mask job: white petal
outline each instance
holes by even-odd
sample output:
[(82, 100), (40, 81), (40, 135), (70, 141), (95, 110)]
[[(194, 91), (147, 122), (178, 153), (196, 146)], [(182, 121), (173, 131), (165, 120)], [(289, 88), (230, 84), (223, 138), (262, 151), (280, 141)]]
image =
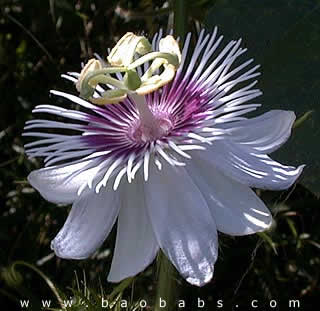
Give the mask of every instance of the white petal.
[(117, 235), (115, 248), (110, 272), (108, 277), (108, 281), (113, 282), (118, 282), (128, 277), (134, 276), (146, 268), (154, 259), (159, 249), (159, 247), (153, 232), (149, 216), (148, 215), (144, 200), (144, 195), (143, 186), (144, 182), (141, 174), (138, 174), (133, 182), (129, 185), (126, 180), (126, 185), (121, 189), (122, 197), (122, 206), (120, 210), (117, 227)]
[(77, 199), (78, 197), (77, 193), (79, 188), (87, 181), (89, 180), (92, 174), (92, 170), (85, 170), (79, 174), (74, 176), (75, 177), (70, 178), (72, 174), (74, 174), (84, 168), (88, 163), (88, 161), (70, 165), (63, 165), (45, 168), (33, 171), (28, 175), (28, 180), (33, 187), (37, 189), (44, 198), (49, 201), (55, 203), (71, 203)]
[(194, 156), (192, 163), (186, 167), (189, 173), (205, 198), (215, 221), (218, 231), (231, 235), (246, 235), (262, 231), (268, 229), (272, 222), (272, 217), (270, 212), (256, 194), (247, 186), (239, 183), (225, 176), (207, 162)]
[(272, 110), (257, 117), (245, 120), (229, 123), (222, 124), (217, 126), (218, 127), (229, 128), (231, 136), (230, 139), (241, 144), (248, 145), (258, 151), (268, 154), (278, 149), (281, 145), (287, 141), (291, 134), (291, 129), (295, 119), (295, 115), (293, 111)]
[(120, 197), (118, 192), (114, 191), (111, 186), (104, 188), (97, 194), (93, 191), (86, 190), (79, 199), (75, 201), (68, 217), (63, 227), (52, 242), (51, 247), (58, 257), (69, 259), (83, 259), (89, 256), (100, 247), (111, 230), (119, 213), (120, 203)]
[(212, 146), (207, 147), (207, 151), (197, 153), (199, 157), (207, 161), (226, 175), (237, 181), (250, 187), (254, 187), (263, 189), (280, 190), (289, 188), (296, 180), (302, 172), (304, 165), (298, 167), (298, 168), (283, 165), (273, 160), (269, 156), (260, 153), (248, 146), (241, 145), (225, 139), (224, 140), (214, 141)]
[(155, 165), (150, 165), (150, 174), (148, 182), (145, 185), (145, 190), (146, 201), (154, 231), (161, 248), (183, 277), (190, 283), (196, 285), (201, 286), (209, 282), (213, 276), (214, 266), (218, 253), (218, 245), (216, 227), (211, 215), (208, 207), (202, 195), (190, 178), (184, 168), (180, 167), (172, 167), (168, 164), (164, 162), (164, 166), (161, 172), (156, 169)]

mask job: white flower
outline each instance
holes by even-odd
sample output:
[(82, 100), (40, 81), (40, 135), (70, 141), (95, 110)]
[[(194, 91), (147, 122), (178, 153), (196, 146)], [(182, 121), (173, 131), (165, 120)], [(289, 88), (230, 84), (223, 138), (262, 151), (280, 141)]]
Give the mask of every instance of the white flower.
[[(28, 178), (32, 186), (36, 188), (46, 200), (56, 203), (73, 203), (72, 208), (64, 226), (52, 242), (52, 248), (59, 257), (77, 259), (87, 258), (102, 244), (117, 220), (117, 237), (113, 260), (108, 280), (115, 282), (137, 274), (152, 262), (160, 247), (188, 283), (200, 286), (211, 280), (218, 254), (217, 231), (232, 235), (246, 235), (265, 230), (270, 227), (272, 220), (270, 212), (250, 187), (275, 190), (286, 189), (292, 185), (301, 173), (303, 166), (297, 168), (283, 165), (271, 159), (268, 154), (279, 148), (289, 137), (295, 116), (291, 111), (273, 110), (255, 118), (248, 119), (243, 115), (256, 109), (261, 104), (248, 102), (261, 95), (261, 90), (253, 88), (257, 81), (245, 83), (260, 75), (256, 71), (259, 66), (250, 67), (251, 59), (240, 65), (234, 66), (235, 60), (247, 50), (240, 47), (241, 40), (232, 41), (221, 49), (222, 36), (217, 37), (217, 29), (211, 34), (201, 33), (194, 49), (189, 48), (191, 35), (187, 36), (182, 52), (181, 64), (173, 80), (162, 88), (145, 96), (132, 93), (120, 103), (98, 106), (76, 96), (52, 90), (52, 94), (66, 99), (82, 108), (76, 110), (50, 105), (38, 105), (33, 112), (54, 115), (64, 118), (64, 122), (38, 119), (27, 122), (24, 135), (41, 138), (25, 145), (29, 157), (44, 157), (46, 167), (32, 172)], [(162, 33), (153, 38), (153, 50), (158, 49)], [(93, 97), (98, 98), (105, 90), (97, 84)], [(79, 75), (74, 73), (64, 77), (76, 82)], [(145, 65), (137, 70), (141, 76), (147, 69)], [(119, 80), (124, 76), (117, 74)]]

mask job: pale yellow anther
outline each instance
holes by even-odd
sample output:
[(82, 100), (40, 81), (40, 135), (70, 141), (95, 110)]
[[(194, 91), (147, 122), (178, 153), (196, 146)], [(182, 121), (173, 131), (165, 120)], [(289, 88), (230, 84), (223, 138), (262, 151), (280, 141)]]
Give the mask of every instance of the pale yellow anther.
[(156, 91), (156, 90), (170, 82), (174, 77), (175, 76), (176, 68), (171, 64), (164, 64), (164, 71), (159, 75), (157, 75), (153, 76), (142, 83), (141, 85), (135, 92), (140, 95), (145, 95), (152, 92)]
[(167, 35), (166, 37), (160, 40), (159, 45), (159, 51), (162, 52), (173, 54), (177, 56), (179, 64), (181, 63), (181, 54), (179, 45), (177, 41), (171, 35)]
[[(79, 92), (81, 91), (82, 85), (83, 80), (84, 80), (88, 73), (98, 70), (102, 69), (102, 66), (99, 60), (94, 59), (90, 59), (81, 71), (80, 75), (76, 84), (76, 87)], [(93, 87), (95, 87), (95, 85), (91, 85)], [(90, 82), (88, 83), (90, 84)]]
[[(179, 46), (177, 42), (173, 37), (169, 35), (159, 41), (159, 51), (162, 53), (168, 53), (175, 56), (177, 61), (174, 63), (170, 63), (167, 59), (160, 57), (154, 59), (152, 63), (148, 69), (141, 78), (142, 83), (140, 87), (136, 89), (136, 93), (140, 95), (145, 95), (149, 93), (153, 92), (170, 82), (174, 78), (176, 70), (179, 65), (181, 61), (181, 54)], [(164, 71), (159, 75), (153, 75), (155, 71), (161, 68), (163, 65)]]
[(176, 71), (176, 67), (174, 65), (170, 64), (166, 65), (164, 65), (165, 69), (160, 76), (161, 80), (161, 86), (162, 86), (168, 83), (174, 78)]
[(145, 95), (150, 93), (158, 89), (159, 88), (158, 85), (160, 84), (161, 80), (159, 76), (160, 75), (155, 75), (143, 82), (139, 88), (135, 90), (135, 94), (136, 93), (139, 95)]
[(133, 61), (136, 53), (143, 55), (151, 51), (151, 46), (147, 39), (142, 36), (138, 36), (130, 32), (128, 32), (118, 41), (116, 45), (111, 51), (107, 59), (109, 63), (113, 66), (126, 66), (130, 65)]
[(140, 41), (138, 43), (136, 48), (136, 52), (140, 55), (144, 55), (148, 53), (152, 52), (152, 46), (148, 40), (145, 37), (141, 37)]

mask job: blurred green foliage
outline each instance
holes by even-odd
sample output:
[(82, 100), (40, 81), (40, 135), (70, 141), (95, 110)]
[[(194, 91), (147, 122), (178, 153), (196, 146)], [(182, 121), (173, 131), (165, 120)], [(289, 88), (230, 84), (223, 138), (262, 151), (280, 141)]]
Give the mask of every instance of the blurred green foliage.
[[(165, 29), (173, 27), (172, 3), (161, 0), (120, 1), (84, 0), (73, 1), (61, 0), (0, 0), (0, 91), (1, 96), (0, 115), (0, 137), (1, 143), (0, 166), (0, 244), (0, 306), (6, 306), (4, 310), (21, 310), (19, 299), (30, 299), (33, 305), (28, 310), (41, 310), (41, 299), (52, 299), (60, 311), (59, 300), (52, 289), (56, 290), (61, 300), (71, 297), (77, 302), (71, 310), (97, 310), (102, 297), (108, 297), (116, 288), (105, 281), (111, 262), (115, 231), (111, 233), (101, 250), (88, 260), (78, 261), (66, 261), (53, 256), (50, 249), (50, 242), (62, 226), (68, 211), (68, 207), (54, 205), (47, 202), (27, 184), (26, 177), (31, 170), (41, 167), (40, 161), (30, 161), (25, 157), (21, 135), (25, 121), (32, 118), (31, 111), (36, 105), (49, 103), (53, 101), (48, 95), (49, 89), (55, 89), (74, 92), (73, 86), (60, 79), (60, 75), (68, 71), (79, 71), (83, 63), (96, 52), (103, 57), (118, 38), (127, 31), (144, 32), (151, 36), (161, 27)], [(242, 37), (249, 48), (248, 55), (253, 56), (263, 65), (261, 87), (265, 94), (261, 99), (266, 110), (280, 108), (295, 110), (299, 117), (313, 109), (312, 114), (294, 130), (293, 137), (281, 154), (277, 155), (284, 162), (293, 164), (304, 163), (309, 166), (302, 179), (303, 185), (299, 184), (285, 192), (258, 192), (275, 214), (275, 222), (272, 231), (259, 235), (233, 238), (220, 235), (220, 254), (213, 281), (203, 288), (195, 288), (180, 279), (176, 280), (180, 289), (179, 298), (187, 301), (187, 311), (196, 309), (197, 298), (205, 299), (207, 310), (215, 310), (220, 299), (224, 301), (224, 310), (231, 310), (237, 304), (250, 311), (250, 300), (257, 299), (261, 309), (268, 310), (270, 300), (275, 298), (281, 310), (288, 310), (288, 299), (301, 299), (301, 310), (313, 310), (318, 303), (320, 264), (319, 201), (314, 193), (319, 194), (319, 109), (318, 105), (320, 38), (320, 1), (270, 0), (266, 1), (244, 0), (203, 0), (195, 1), (187, 0), (185, 13), (190, 17), (184, 20), (186, 29), (195, 31), (203, 21), (209, 29), (216, 24), (228, 40)], [(124, 298), (131, 302), (127, 310), (139, 310), (138, 299), (146, 299), (151, 307), (155, 296), (156, 270), (153, 264), (125, 289), (112, 296), (114, 303), (112, 310), (120, 310), (119, 299)], [(13, 266), (16, 261), (20, 261), (20, 265)]]

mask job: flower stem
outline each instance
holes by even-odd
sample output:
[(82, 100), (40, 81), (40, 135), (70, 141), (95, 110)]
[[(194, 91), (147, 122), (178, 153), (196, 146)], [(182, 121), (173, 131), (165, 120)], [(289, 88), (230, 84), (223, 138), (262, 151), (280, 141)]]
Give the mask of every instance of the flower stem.
[(127, 287), (131, 285), (134, 280), (134, 277), (130, 277), (125, 279), (116, 287), (115, 287), (111, 294), (108, 297), (108, 298), (111, 302), (118, 294), (123, 292)]
[(175, 309), (176, 301), (175, 301), (177, 294), (177, 283), (176, 279), (177, 273), (175, 268), (168, 259), (162, 251), (160, 251), (158, 257), (157, 263), (158, 267), (158, 280), (156, 296), (154, 311), (170, 311)]
[(185, 34), (186, 36), (188, 18), (187, 13), (187, 1), (183, 0), (172, 0), (174, 15), (174, 31), (176, 36), (180, 38), (181, 42), (184, 42)]

